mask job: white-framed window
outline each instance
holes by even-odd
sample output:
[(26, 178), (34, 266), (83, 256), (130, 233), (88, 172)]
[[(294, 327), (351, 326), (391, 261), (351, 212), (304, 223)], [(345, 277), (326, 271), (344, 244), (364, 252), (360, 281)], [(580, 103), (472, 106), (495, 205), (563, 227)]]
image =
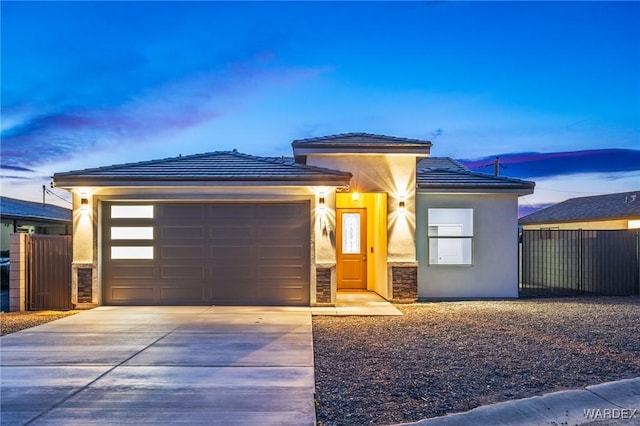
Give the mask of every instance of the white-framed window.
[(428, 238), (429, 260), (429, 265), (473, 265), (473, 209), (469, 208), (428, 208)]

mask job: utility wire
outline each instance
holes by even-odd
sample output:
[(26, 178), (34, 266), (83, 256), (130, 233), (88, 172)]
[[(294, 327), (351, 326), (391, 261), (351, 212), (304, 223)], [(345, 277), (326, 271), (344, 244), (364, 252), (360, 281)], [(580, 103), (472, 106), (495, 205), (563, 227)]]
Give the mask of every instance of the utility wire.
[(52, 195), (58, 198), (63, 201), (68, 202), (66, 203), (72, 204), (72, 202), (62, 197), (48, 189), (45, 188), (44, 190), (48, 195)]
[(579, 191), (569, 190), (571, 191), (564, 190), (560, 190), (547, 188), (536, 186), (536, 189), (542, 189), (546, 191), (558, 192), (571, 194), (572, 193), (582, 194), (597, 195), (601, 193), (590, 191), (592, 192)]

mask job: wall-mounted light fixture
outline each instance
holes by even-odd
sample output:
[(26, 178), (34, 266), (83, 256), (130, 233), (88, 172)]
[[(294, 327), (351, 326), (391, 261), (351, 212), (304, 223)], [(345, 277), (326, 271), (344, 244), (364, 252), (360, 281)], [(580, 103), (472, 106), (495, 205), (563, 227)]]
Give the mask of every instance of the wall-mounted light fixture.
[(358, 192), (354, 192), (353, 194), (352, 192), (352, 198), (355, 202), (355, 200), (359, 200), (359, 194)]
[(404, 195), (400, 195), (399, 198), (399, 211), (400, 213), (404, 213), (405, 211), (405, 197)]
[(89, 203), (88, 199), (86, 195), (82, 194), (81, 197), (81, 203), (80, 201), (82, 211), (87, 211), (89, 207)]
[(320, 192), (319, 195), (319, 209), (322, 211), (324, 211), (325, 207), (325, 194), (324, 192)]

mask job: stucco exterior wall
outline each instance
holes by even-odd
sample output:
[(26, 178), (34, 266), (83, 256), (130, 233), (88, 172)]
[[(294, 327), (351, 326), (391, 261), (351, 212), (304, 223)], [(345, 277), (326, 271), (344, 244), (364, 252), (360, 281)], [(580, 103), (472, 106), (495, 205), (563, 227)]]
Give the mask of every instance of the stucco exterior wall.
[[(86, 190), (72, 192), (73, 212), (73, 263), (82, 263), (84, 264), (93, 263), (96, 257), (96, 251), (97, 243), (96, 239), (97, 233), (97, 217), (96, 213), (97, 203), (91, 192)], [(81, 203), (81, 197), (86, 197), (89, 204), (82, 208)]]
[[(415, 261), (416, 257), (415, 246), (415, 199), (416, 155), (390, 154), (386, 155), (370, 154), (310, 154), (307, 158), (307, 164), (331, 169), (351, 172), (353, 176), (350, 185), (350, 192), (384, 192), (388, 194), (387, 203), (387, 221), (388, 225), (387, 254), (389, 261)], [(400, 195), (405, 197), (405, 211), (402, 215), (398, 215), (398, 204)]]
[[(418, 297), (423, 298), (514, 298), (518, 296), (517, 196), (512, 194), (417, 194), (416, 235), (416, 247), (419, 264), (418, 271)], [(473, 246), (474, 261), (472, 265), (428, 265), (428, 227), (427, 218), (429, 208), (472, 208), (474, 233)]]

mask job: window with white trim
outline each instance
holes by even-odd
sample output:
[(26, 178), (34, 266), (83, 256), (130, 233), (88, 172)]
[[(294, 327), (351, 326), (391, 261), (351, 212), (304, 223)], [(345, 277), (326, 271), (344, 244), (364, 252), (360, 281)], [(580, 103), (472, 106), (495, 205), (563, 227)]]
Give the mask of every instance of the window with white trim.
[(467, 208), (428, 208), (428, 233), (429, 265), (473, 265), (473, 209)]

